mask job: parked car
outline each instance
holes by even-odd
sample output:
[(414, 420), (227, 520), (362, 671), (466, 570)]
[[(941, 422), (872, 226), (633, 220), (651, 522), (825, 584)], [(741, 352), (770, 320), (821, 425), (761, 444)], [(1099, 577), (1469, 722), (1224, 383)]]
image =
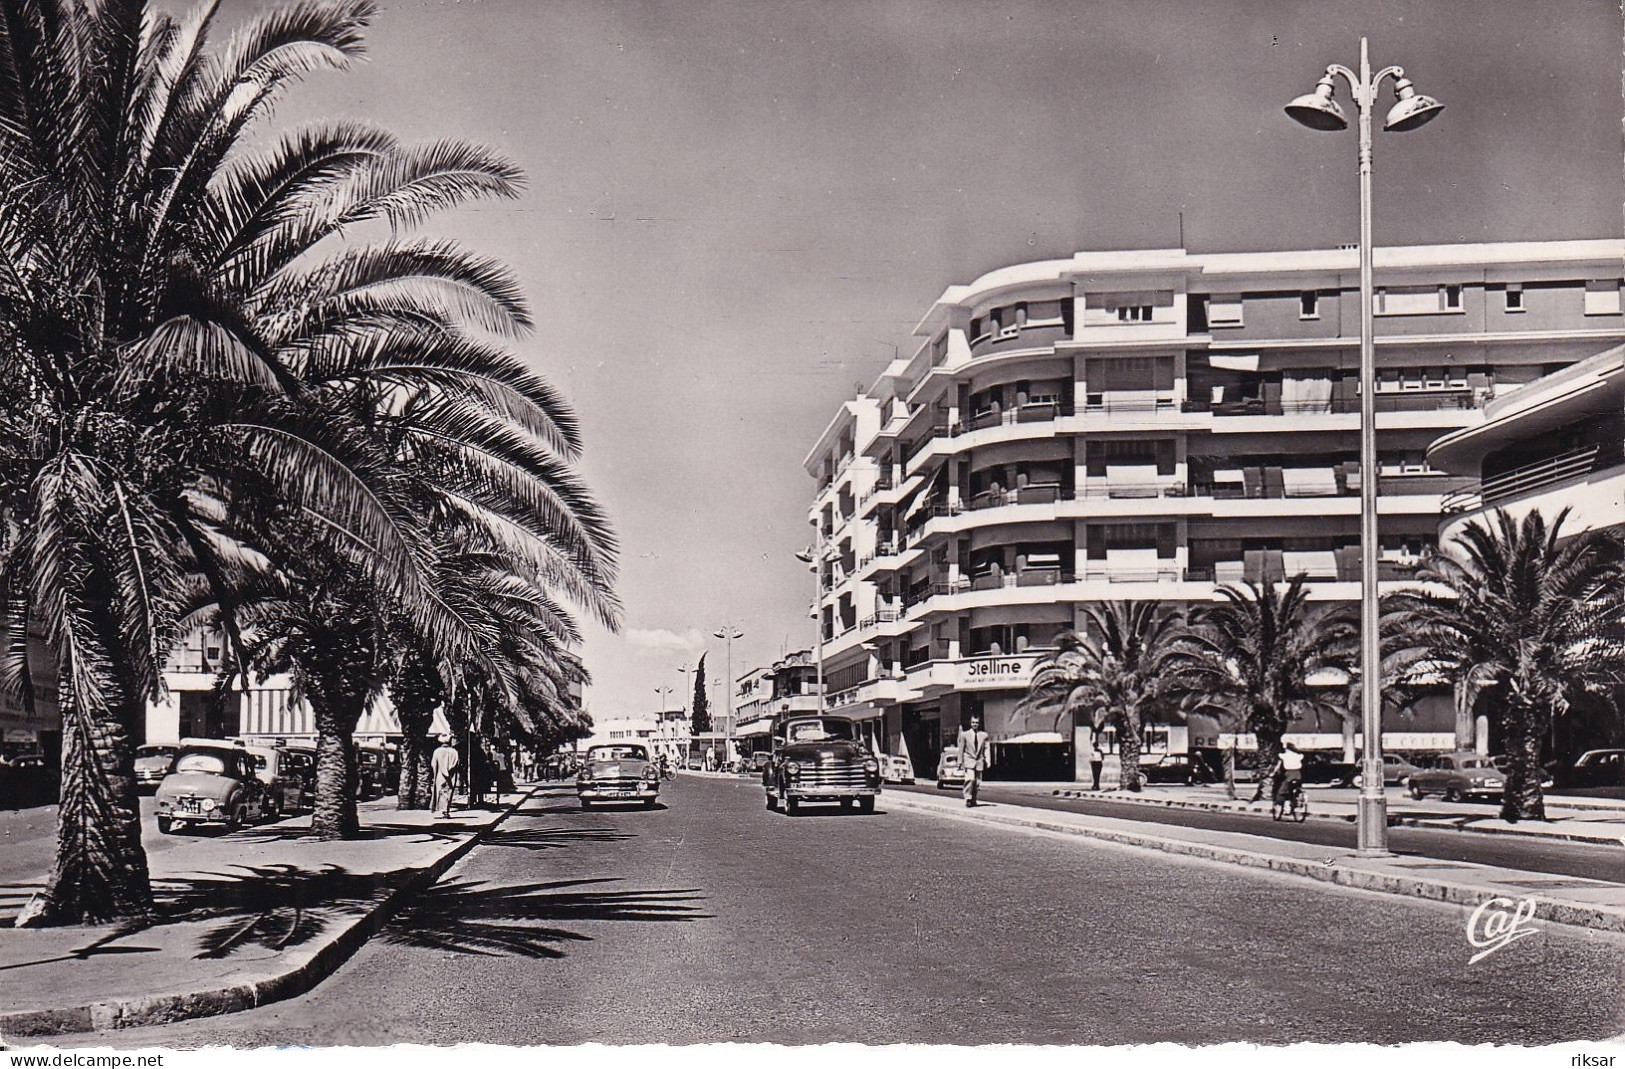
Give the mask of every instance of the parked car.
[(44, 753), (35, 742), (7, 742), (0, 745), (0, 805), (11, 806), (33, 805), (54, 800), (53, 777), (47, 767)]
[(1504, 792), (1505, 780), (1503, 774), (1488, 757), (1473, 752), (1456, 752), (1434, 756), (1428, 765), (1410, 776), (1408, 788), (1411, 798), (1420, 800), (1429, 794), (1440, 794), (1445, 801), (1455, 802), (1474, 797), (1489, 799), (1497, 798)]
[(155, 790), (164, 777), (168, 775), (178, 750), (178, 746), (163, 744), (140, 745), (136, 750), (134, 761), (134, 774), (138, 790)]
[(266, 788), (269, 808), (274, 816), (300, 812), (314, 802), (314, 754), (283, 747), (251, 745), (245, 747), (254, 759), (256, 773)]
[(759, 774), (771, 760), (771, 752), (764, 750), (754, 752), (749, 755), (748, 771), (753, 774)]
[(159, 785), (156, 794), (157, 825), (160, 832), (169, 834), (179, 825), (221, 824), (231, 831), (268, 818), (272, 812), (267, 790), (257, 774), (253, 755), (245, 748), (214, 740), (183, 740), (175, 757), (172, 770)]
[[(1402, 755), (1390, 752), (1383, 752), (1382, 757), (1384, 768), (1384, 786), (1407, 786), (1410, 776), (1421, 770), (1423, 766), (1414, 762)], [(1363, 786), (1363, 774), (1356, 774), (1352, 785), (1356, 787)]]
[(1341, 787), (1353, 786), (1359, 773), (1359, 764), (1341, 761), (1341, 754), (1335, 756), (1325, 753), (1309, 752), (1304, 754), (1302, 773), (1302, 781), (1306, 784), (1328, 784)]
[(783, 808), (789, 814), (796, 814), (804, 802), (836, 802), (844, 808), (855, 806), (864, 813), (872, 812), (881, 788), (880, 761), (864, 745), (858, 725), (848, 717), (828, 716), (795, 716), (784, 721), (776, 730), (772, 740), (772, 759), (763, 771), (763, 784), (769, 809)]
[(577, 793), (582, 809), (589, 809), (599, 802), (640, 802), (646, 807), (653, 807), (657, 800), (660, 780), (658, 766), (651, 760), (648, 749), (640, 744), (611, 744), (593, 746), (588, 749), (577, 777)]
[(1187, 784), (1208, 782), (1206, 765), (1198, 760), (1193, 760), (1190, 754), (1158, 754), (1141, 756), (1141, 772), (1146, 783)]
[(359, 776), (359, 798), (367, 800), (394, 794), (398, 791), (400, 771), (398, 750), (385, 746), (363, 745), (356, 748), (357, 765)]
[(965, 775), (960, 763), (960, 750), (956, 747), (945, 747), (940, 755), (936, 775), (936, 789), (947, 789), (963, 787), (965, 780)]
[(1557, 786), (1568, 788), (1584, 788), (1625, 786), (1625, 749), (1598, 749), (1582, 753), (1571, 766), (1558, 766), (1551, 771)]
[(883, 781), (887, 783), (906, 784), (911, 785), (916, 781), (911, 761), (903, 755), (890, 755), (882, 759)]

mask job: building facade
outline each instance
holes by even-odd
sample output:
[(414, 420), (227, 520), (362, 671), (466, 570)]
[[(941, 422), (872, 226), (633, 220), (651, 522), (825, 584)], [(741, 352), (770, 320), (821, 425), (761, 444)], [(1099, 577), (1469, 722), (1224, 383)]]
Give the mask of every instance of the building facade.
[[(1010, 717), (1044, 651), (1095, 602), (1135, 598), (1204, 603), (1222, 583), (1308, 574), (1319, 601), (1359, 599), (1359, 313), (1357, 252), (1353, 249), (1198, 255), (1179, 249), (1094, 253), (1004, 268), (946, 291), (924, 314), (916, 353), (893, 362), (863, 395), (843, 404), (804, 462), (818, 486), (810, 514), (826, 552), (818, 599), (829, 707), (875, 722), (888, 753), (907, 752), (923, 776), (973, 712), (982, 715), (1005, 775), (1068, 778), (1082, 756), (1078, 724), (1019, 725)], [(1428, 446), (1442, 435), (1484, 423), (1486, 407), (1548, 374), (1625, 341), (1620, 295), (1625, 241), (1578, 241), (1376, 249), (1375, 291), (1381, 579), (1402, 583), (1436, 541), (1445, 496), (1470, 489), (1472, 476), (1432, 466)], [(1391, 719), (1384, 744), (1397, 749), (1440, 749), (1455, 745), (1447, 701)], [(1219, 745), (1218, 726), (1198, 719), (1153, 730), (1152, 744), (1173, 749)], [(1296, 725), (1298, 741), (1320, 748), (1353, 745), (1341, 722)]]
[(767, 749), (773, 729), (786, 715), (817, 712), (817, 664), (813, 650), (801, 650), (788, 653), (770, 665), (754, 668), (739, 677), (734, 739), (741, 756)]
[[(1448, 545), (1470, 523), (1488, 524), (1498, 509), (1518, 519), (1536, 510), (1550, 523), (1567, 510), (1562, 531), (1569, 536), (1592, 530), (1625, 531), (1625, 346), (1617, 346), (1545, 376), (1510, 395), (1489, 401), (1482, 421), (1440, 438), (1427, 453), (1430, 465), (1471, 479), (1468, 486), (1444, 498), (1440, 529), (1440, 541)], [(1568, 761), (1589, 748), (1625, 746), (1625, 728), (1610, 710), (1579, 707), (1553, 723), (1548, 754)], [(1495, 749), (1493, 720), (1485, 707), (1495, 699), (1487, 693), (1480, 696), (1472, 740), (1482, 753)]]

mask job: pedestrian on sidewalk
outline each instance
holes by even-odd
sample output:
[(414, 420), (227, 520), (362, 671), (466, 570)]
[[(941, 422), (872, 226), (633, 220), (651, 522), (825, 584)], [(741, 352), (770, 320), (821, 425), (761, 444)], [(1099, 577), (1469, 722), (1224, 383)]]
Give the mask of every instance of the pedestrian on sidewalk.
[(449, 818), (455, 781), (455, 774), (461, 762), (451, 736), (442, 734), (439, 738), (440, 745), (431, 754), (431, 767), (433, 779), (433, 803), (435, 815), (442, 818)]
[(980, 716), (972, 714), (969, 727), (959, 734), (960, 762), (964, 776), (963, 797), (968, 808), (977, 805), (977, 795), (982, 776), (989, 763), (990, 739), (988, 733), (982, 730)]
[(1092, 743), (1093, 749), (1089, 764), (1092, 784), (1091, 791), (1097, 791), (1101, 789), (1101, 778), (1103, 770), (1105, 754), (1101, 747), (1099, 734), (1095, 733)]

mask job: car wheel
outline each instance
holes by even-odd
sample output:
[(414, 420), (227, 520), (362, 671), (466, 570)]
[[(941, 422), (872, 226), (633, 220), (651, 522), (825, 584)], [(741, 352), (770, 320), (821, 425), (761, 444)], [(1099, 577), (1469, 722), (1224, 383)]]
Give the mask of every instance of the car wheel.
[(1443, 801), (1450, 803), (1459, 803), (1463, 801), (1463, 794), (1459, 789), (1451, 788), (1445, 791), (1443, 795)]
[(160, 816), (156, 820), (158, 831), (162, 834), (173, 834), (173, 819)]
[(770, 791), (766, 793), (766, 808), (769, 810), (776, 810), (778, 805), (776, 795)]
[(580, 799), (580, 806), (582, 810), (589, 810), (593, 807), (593, 803), (586, 799)]
[(1409, 796), (1414, 800), (1422, 800), (1425, 796), (1425, 792), (1418, 786), (1413, 783), (1408, 786)]
[(794, 797), (786, 797), (784, 802), (787, 815), (794, 816), (799, 814), (800, 808), (800, 804), (798, 799)]
[(643, 800), (643, 807), (646, 809), (654, 809), (657, 799), (652, 798)]
[(857, 804), (859, 812), (865, 814), (872, 814), (875, 810), (875, 798), (872, 796), (865, 796), (858, 799)]
[(240, 830), (248, 823), (248, 814), (246, 805), (238, 804), (231, 811), (226, 823), (226, 829), (228, 833)]
[(942, 790), (947, 789), (946, 785), (943, 780), (939, 779), (936, 782), (935, 786), (937, 790)]

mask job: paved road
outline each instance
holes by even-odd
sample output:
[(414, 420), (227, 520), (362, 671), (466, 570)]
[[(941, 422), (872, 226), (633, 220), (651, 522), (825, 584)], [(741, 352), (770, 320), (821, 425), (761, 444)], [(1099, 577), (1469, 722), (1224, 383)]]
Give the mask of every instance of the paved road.
[(766, 812), (754, 783), (684, 778), (666, 787), (669, 809), (581, 812), (562, 789), (544, 790), (327, 982), (299, 999), (225, 1017), (68, 1040), (81, 1045), (160, 1046), (497, 1042), (510, 1045), (649, 1042), (1080, 1043), (1264, 1041), (1542, 1043), (1613, 1036), (1625, 1031), (1625, 940), (1552, 925), (1469, 968), (1463, 910), (1085, 841), (965, 824), (918, 811), (787, 816)]
[[(1394, 826), (1388, 829), (1390, 847), (1395, 853), (1514, 868), (1528, 871), (1625, 882), (1625, 849), (1615, 844), (1577, 843), (1520, 836)], [(1099, 801), (1046, 795), (996, 783), (984, 783), (981, 795), (990, 801), (1209, 830), (1255, 834), (1352, 849), (1356, 844), (1356, 829), (1352, 823), (1310, 820), (1300, 825), (1272, 820), (1267, 810), (1239, 812), (1177, 808), (1150, 803), (1140, 806), (1118, 801)], [(940, 794), (930, 783), (909, 786), (889, 786), (885, 789)]]

